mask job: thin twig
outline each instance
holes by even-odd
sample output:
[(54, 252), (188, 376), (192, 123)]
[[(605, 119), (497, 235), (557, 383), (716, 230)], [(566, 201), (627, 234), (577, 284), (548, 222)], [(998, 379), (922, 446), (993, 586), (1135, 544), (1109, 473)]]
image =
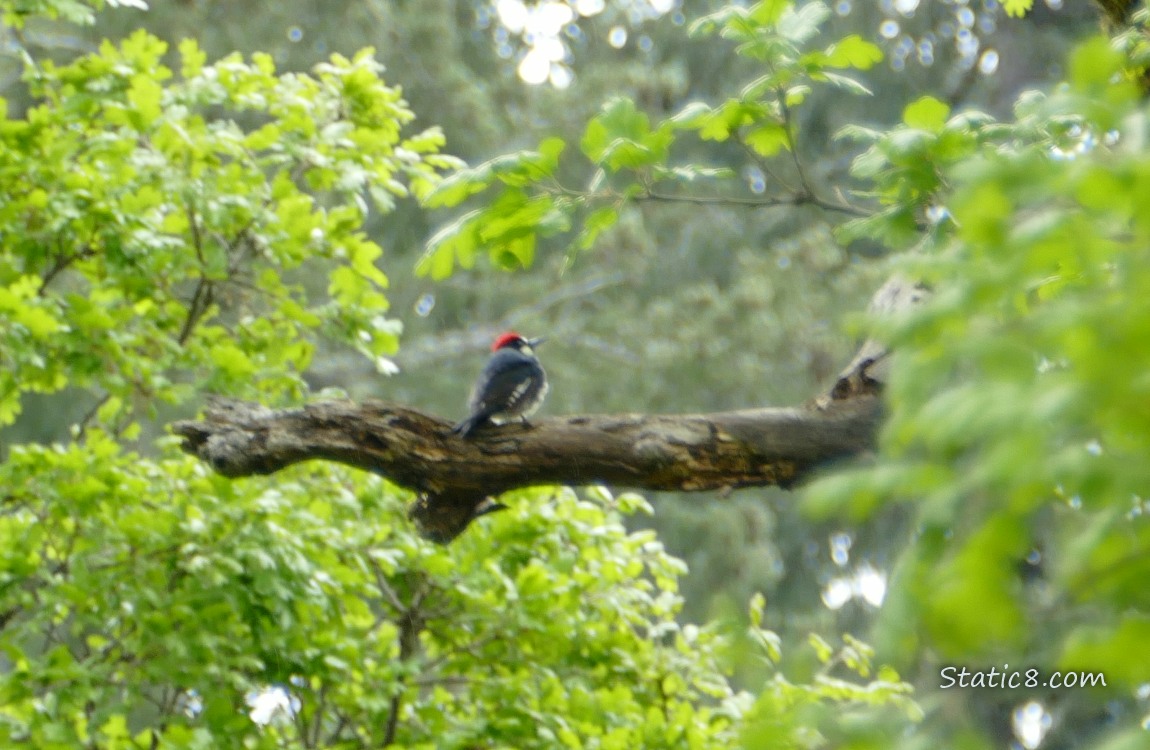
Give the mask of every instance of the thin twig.
[(177, 337), (177, 341), (181, 346), (187, 343), (197, 324), (209, 308), (214, 300), (213, 283), (205, 276), (200, 277), (188, 308), (188, 312), (180, 332)]
[(318, 747), (322, 726), (323, 715), (326, 709), (328, 686), (326, 682), (320, 688), (316, 709), (314, 712), (311, 736), (310, 739), (306, 738), (307, 746), (311, 748)]
[(474, 657), (478, 657), (477, 650), (499, 639), (499, 634), (489, 634), (462, 646), (454, 646), (437, 657), (427, 662), (424, 666), (425, 673), (432, 671), (453, 657), (461, 653), (466, 653)]
[(388, 717), (383, 740), (382, 747), (388, 747), (394, 743), (398, 726), (398, 717), (401, 706), (402, 689), (391, 698)]
[(790, 185), (775, 171), (770, 162), (766, 159), (747, 143), (743, 138), (739, 137), (738, 141), (747, 154), (764, 173), (777, 183), (781, 185), (786, 193), (793, 193), (797, 192), (795, 188)]
[(674, 195), (648, 191), (636, 197), (636, 200), (647, 200), (707, 205), (722, 205), (756, 207), (773, 207), (811, 205), (827, 210), (860, 217), (870, 216), (872, 212), (853, 206), (826, 201), (806, 191), (784, 197), (765, 197), (759, 198)]
[(326, 744), (329, 745), (333, 745), (338, 739), (347, 725), (347, 718), (341, 713), (336, 713), (336, 725), (328, 737)]
[(18, 606), (14, 606), (5, 611), (0, 612), (0, 630), (3, 630), (11, 620), (15, 618), (22, 610), (22, 608)]
[(40, 287), (37, 292), (37, 296), (44, 297), (47, 293), (48, 287), (55, 278), (75, 262), (90, 257), (93, 253), (91, 246), (86, 244), (74, 253), (58, 253), (55, 261), (42, 278)]
[(487, 325), (446, 332), (440, 335), (426, 337), (404, 346), (394, 360), (402, 368), (416, 368), (453, 357), (457, 357), (459, 352), (485, 348), (499, 331), (514, 328), (517, 321), (527, 318), (537, 316), (562, 303), (592, 295), (606, 288), (626, 283), (628, 276), (622, 273), (614, 273), (603, 276), (596, 276), (558, 289), (542, 297), (534, 303), (513, 309), (497, 321)]
[(791, 111), (786, 101), (786, 93), (780, 86), (776, 91), (780, 105), (783, 121), (784, 135), (801, 185), (806, 194), (813, 198), (814, 193), (798, 155), (797, 146), (797, 140), (794, 134), (794, 125)]
[(185, 202), (185, 210), (192, 237), (192, 243), (200, 268), (200, 276), (188, 308), (188, 312), (183, 325), (177, 337), (177, 342), (182, 346), (187, 343), (197, 324), (202, 318), (214, 300), (213, 282), (208, 278), (207, 263), (204, 253), (203, 238), (201, 232), (197, 215), (190, 200)]
[[(399, 658), (401, 662), (412, 659), (418, 649), (419, 635), (424, 625), (424, 614), (421, 610), (421, 606), (429, 590), (426, 579), (422, 579), (420, 584), (413, 593), (411, 603), (403, 610), (403, 614), (399, 619)], [(389, 713), (382, 746), (387, 747), (394, 743), (398, 728), (399, 716), (402, 706), (403, 693), (406, 686), (405, 681), (401, 679), (390, 702)]]
[(87, 429), (101, 407), (109, 401), (111, 397), (111, 393), (105, 393), (85, 414), (77, 424), (77, 441), (83, 438)]
[(800, 194), (781, 198), (775, 197), (704, 196), (688, 195), (673, 195), (649, 190), (637, 196), (636, 200), (646, 200), (704, 205), (719, 205), (757, 207), (791, 206), (809, 202), (809, 197)]
[(377, 587), (380, 592), (387, 601), (396, 611), (401, 616), (407, 612), (407, 608), (401, 603), (396, 592), (386, 580), (382, 569), (378, 562), (368, 555), (367, 559), (376, 581)]
[(412, 684), (425, 687), (441, 685), (452, 686), (463, 686), (473, 684), (474, 680), (469, 677), (461, 675), (444, 675), (440, 676), (423, 676), (412, 678)]
[(188, 221), (192, 236), (193, 244), (197, 257), (202, 269), (206, 266), (205, 258), (203, 252), (203, 243), (198, 220), (194, 209), (190, 201), (185, 201), (185, 208), (186, 217)]

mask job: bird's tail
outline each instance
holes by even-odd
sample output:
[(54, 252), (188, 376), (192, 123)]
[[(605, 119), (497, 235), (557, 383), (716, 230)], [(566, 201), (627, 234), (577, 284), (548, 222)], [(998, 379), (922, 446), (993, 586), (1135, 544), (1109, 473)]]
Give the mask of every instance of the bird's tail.
[(460, 435), (460, 437), (465, 439), (477, 428), (487, 420), (487, 416), (483, 414), (476, 414), (468, 417), (457, 424), (452, 428), (452, 433)]

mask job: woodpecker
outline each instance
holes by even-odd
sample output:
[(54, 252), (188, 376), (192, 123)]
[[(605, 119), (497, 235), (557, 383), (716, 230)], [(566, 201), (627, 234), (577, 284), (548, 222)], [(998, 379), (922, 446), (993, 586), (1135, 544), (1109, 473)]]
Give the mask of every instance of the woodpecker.
[(517, 418), (524, 422), (541, 405), (548, 390), (548, 385), (545, 372), (532, 348), (544, 342), (541, 338), (527, 339), (515, 332), (506, 332), (497, 337), (491, 347), (493, 353), (478, 377), (469, 399), (469, 417), (454, 426), (452, 432), (465, 438), (484, 423), (503, 424)]

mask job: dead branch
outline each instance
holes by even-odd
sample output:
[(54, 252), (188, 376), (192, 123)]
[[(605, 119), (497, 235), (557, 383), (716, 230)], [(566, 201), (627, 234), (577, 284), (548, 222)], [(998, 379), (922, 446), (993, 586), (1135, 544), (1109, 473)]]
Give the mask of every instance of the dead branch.
[[(491, 499), (511, 489), (548, 484), (585, 485), (597, 483), (648, 490), (705, 491), (757, 486), (790, 487), (827, 463), (871, 450), (881, 418), (881, 387), (886, 351), (875, 342), (867, 342), (827, 394), (801, 407), (756, 409), (699, 415), (585, 415), (541, 419), (529, 425), (486, 426), (466, 441), (451, 433), (451, 423), (403, 406), (378, 402), (329, 401), (280, 410), (232, 400), (212, 400), (200, 420), (176, 422), (171, 429), (183, 439), (183, 448), (229, 478), (269, 474), (305, 460), (329, 460), (372, 471), (421, 494), (409, 513), (427, 537), (444, 542), (457, 537), (475, 517), (501, 507)], [(919, 288), (894, 279), (876, 294), (872, 307), (889, 312), (914, 303), (924, 294)]]

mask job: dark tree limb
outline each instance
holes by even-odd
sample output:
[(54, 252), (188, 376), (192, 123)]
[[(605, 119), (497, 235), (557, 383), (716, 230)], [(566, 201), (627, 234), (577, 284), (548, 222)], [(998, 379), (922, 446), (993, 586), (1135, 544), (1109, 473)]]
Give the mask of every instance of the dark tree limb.
[[(587, 415), (541, 419), (529, 425), (513, 424), (482, 429), (466, 440), (451, 433), (451, 423), (396, 404), (332, 401), (279, 410), (233, 400), (212, 400), (201, 420), (175, 423), (172, 431), (183, 438), (183, 449), (210, 464), (215, 471), (230, 477), (270, 474), (296, 463), (315, 459), (335, 461), (374, 472), (421, 494), (409, 513), (427, 537), (444, 542), (454, 539), (476, 517), (501, 507), (491, 499), (511, 489), (546, 484), (586, 485), (596, 483), (650, 490), (704, 491), (757, 486), (790, 487), (829, 462), (871, 450), (882, 413), (880, 393), (885, 350), (869, 341), (827, 394), (802, 407), (757, 409), (700, 415)], [(894, 279), (877, 294), (871, 307), (898, 309), (922, 296), (913, 286)]]
[(484, 429), (465, 440), (451, 433), (451, 423), (402, 406), (377, 402), (323, 402), (292, 409), (272, 410), (254, 404), (223, 400), (211, 401), (201, 421), (176, 422), (172, 430), (184, 439), (183, 449), (209, 463), (215, 471), (230, 477), (269, 474), (299, 462), (316, 459), (336, 461), (377, 473), (422, 494), (411, 514), (430, 538), (446, 541), (459, 534), (474, 517), (497, 507), (487, 499), (512, 489), (543, 484), (585, 485), (599, 483), (644, 489), (693, 491), (774, 485), (788, 487), (825, 462), (870, 448), (880, 412), (878, 398), (863, 396), (827, 407), (761, 409), (705, 415), (595, 415), (541, 419), (528, 426), (516, 424)]

